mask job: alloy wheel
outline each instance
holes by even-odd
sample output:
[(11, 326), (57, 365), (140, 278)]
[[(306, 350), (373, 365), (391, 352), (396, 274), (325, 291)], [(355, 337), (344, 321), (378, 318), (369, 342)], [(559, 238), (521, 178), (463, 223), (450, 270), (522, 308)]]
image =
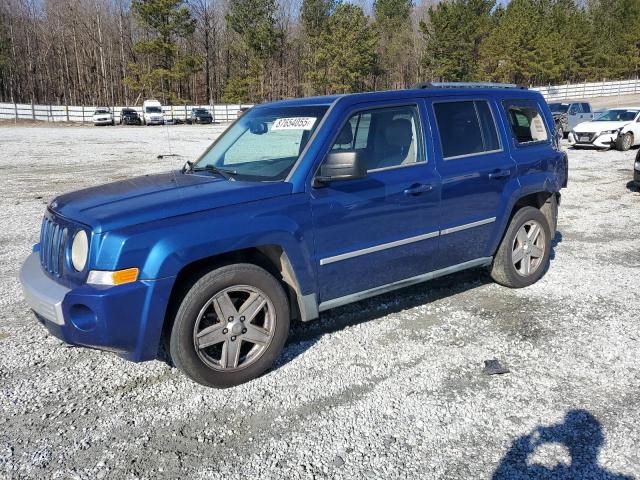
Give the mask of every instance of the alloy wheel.
[(546, 246), (545, 243), (545, 233), (540, 223), (534, 220), (530, 220), (521, 226), (517, 233), (513, 243), (512, 252), (512, 261), (517, 273), (523, 276), (528, 276), (536, 272), (542, 263), (545, 253)]
[(229, 372), (245, 368), (257, 361), (267, 349), (274, 335), (276, 323), (275, 309), (270, 299), (260, 290), (252, 286), (244, 285), (237, 285), (222, 290), (209, 300), (200, 310), (194, 326), (193, 339), (195, 350), (202, 361), (214, 370)]

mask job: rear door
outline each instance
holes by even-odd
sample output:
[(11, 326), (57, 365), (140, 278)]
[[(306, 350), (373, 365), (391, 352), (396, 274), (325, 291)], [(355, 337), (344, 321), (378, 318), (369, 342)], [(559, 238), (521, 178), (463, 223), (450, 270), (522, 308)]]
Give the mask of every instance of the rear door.
[(431, 271), (437, 254), (440, 186), (440, 179), (428, 154), (423, 127), (426, 114), (423, 101), (419, 101), (399, 104), (391, 103), (360, 104), (350, 109), (340, 121), (340, 128), (327, 150), (355, 150), (367, 158), (368, 172), (365, 178), (333, 182), (327, 185), (312, 187), (310, 199), (314, 226), (319, 290), (321, 309), (328, 308), (328, 301), (390, 284)]
[(436, 131), (434, 138), (436, 149), (436, 166), (442, 178), (441, 211), (441, 233), (439, 251), (436, 268), (444, 268), (490, 256), (489, 245), (496, 231), (496, 220), (505, 202), (504, 188), (516, 175), (515, 164), (504, 147), (504, 142), (496, 121), (498, 105), (488, 97), (448, 97), (432, 100), (430, 111)]

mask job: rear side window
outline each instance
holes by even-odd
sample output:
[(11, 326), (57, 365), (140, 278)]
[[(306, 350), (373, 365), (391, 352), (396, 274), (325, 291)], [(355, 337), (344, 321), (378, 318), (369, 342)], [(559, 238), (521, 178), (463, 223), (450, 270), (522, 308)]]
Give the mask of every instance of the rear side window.
[(492, 152), (500, 150), (500, 144), (493, 115), (489, 105), (486, 101), (454, 101), (452, 102), (440, 102), (434, 103), (434, 110), (437, 122), (442, 147), (443, 157), (449, 159), (471, 155)]
[(508, 102), (505, 106), (512, 132), (514, 136), (519, 144), (526, 144), (547, 141), (549, 137), (543, 118), (538, 106), (533, 102)]
[(586, 103), (582, 103), (582, 106), (583, 112), (588, 113), (592, 112), (591, 111), (590, 104)]

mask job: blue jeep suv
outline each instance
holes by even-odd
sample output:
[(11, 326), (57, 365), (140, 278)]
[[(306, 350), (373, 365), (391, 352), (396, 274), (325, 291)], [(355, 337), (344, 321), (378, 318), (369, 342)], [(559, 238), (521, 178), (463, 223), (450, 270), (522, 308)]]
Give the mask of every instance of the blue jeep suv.
[(414, 89), (288, 100), (258, 105), (239, 118), (194, 162), (188, 162), (182, 170), (134, 178), (58, 196), (45, 211), (40, 240), (24, 263), (20, 275), (25, 297), (39, 320), (55, 335), (68, 343), (112, 351), (134, 362), (155, 359), (163, 342), (176, 366), (194, 380), (208, 386), (229, 388), (264, 373), (281, 353), (292, 320), (313, 321), (322, 311), (465, 269), (486, 267), (495, 281), (510, 288), (526, 287), (541, 278), (548, 266), (561, 189), (567, 182), (567, 157), (557, 144), (552, 115), (540, 93), (516, 87), (487, 84), (419, 84)]

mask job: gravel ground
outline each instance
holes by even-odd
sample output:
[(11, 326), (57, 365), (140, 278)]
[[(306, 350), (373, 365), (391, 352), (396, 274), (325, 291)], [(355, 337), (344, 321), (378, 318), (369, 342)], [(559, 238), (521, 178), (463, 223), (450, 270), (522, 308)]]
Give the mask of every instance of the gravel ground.
[[(570, 184), (564, 193), (551, 268), (540, 282), (524, 290), (510, 290), (492, 283), (484, 272), (466, 272), (327, 312), (319, 322), (296, 327), (277, 367), (262, 378), (230, 390), (216, 391), (197, 385), (163, 362), (129, 363), (109, 353), (69, 347), (49, 335), (34, 320), (22, 298), (16, 274), (36, 239), (44, 206), (58, 193), (125, 177), (180, 166), (185, 159), (155, 156), (178, 151), (191, 159), (220, 132), (220, 127), (191, 126), (122, 128), (0, 126), (0, 171), (3, 183), (0, 204), (0, 477), (9, 478), (383, 478), (622, 478), (614, 475), (640, 476), (639, 323), (640, 298), (637, 293), (640, 254), (637, 247), (639, 194), (630, 184), (634, 152), (570, 151)], [(498, 358), (511, 372), (490, 376), (483, 374), (484, 360)]]

